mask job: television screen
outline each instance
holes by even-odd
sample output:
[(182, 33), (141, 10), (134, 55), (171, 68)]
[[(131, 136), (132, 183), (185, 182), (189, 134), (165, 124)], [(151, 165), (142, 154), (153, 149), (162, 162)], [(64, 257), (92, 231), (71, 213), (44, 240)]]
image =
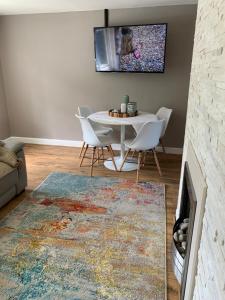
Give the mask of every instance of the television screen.
[(112, 27), (100, 27), (94, 28), (95, 46), (95, 52), (96, 72), (130, 72), (163, 73), (165, 64), (165, 50), (167, 30), (167, 24), (152, 24), (150, 25), (118, 26)]

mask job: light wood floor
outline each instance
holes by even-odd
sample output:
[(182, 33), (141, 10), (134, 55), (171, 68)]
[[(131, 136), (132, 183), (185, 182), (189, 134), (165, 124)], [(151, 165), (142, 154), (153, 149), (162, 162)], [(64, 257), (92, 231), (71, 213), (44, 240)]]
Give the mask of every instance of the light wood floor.
[[(89, 175), (89, 168), (85, 167), (79, 168), (79, 148), (50, 146), (32, 145), (26, 145), (25, 148), (28, 176), (28, 186), (25, 192), (11, 201), (4, 207), (0, 211), (0, 219), (4, 216), (24, 199), (27, 194), (43, 181), (50, 172), (55, 171), (70, 172), (83, 175)], [(161, 182), (166, 184), (166, 195), (167, 217), (167, 300), (175, 300), (179, 299), (178, 293), (179, 287), (172, 270), (171, 263), (171, 250), (172, 228), (174, 221), (175, 211), (177, 199), (181, 162), (181, 156), (179, 155), (159, 154), (158, 156), (163, 175), (160, 179), (151, 155), (148, 158), (149, 165), (146, 165), (140, 174), (140, 180)], [(96, 167), (95, 166), (93, 175), (118, 177), (135, 178), (137, 172), (116, 172), (108, 170), (101, 164)]]

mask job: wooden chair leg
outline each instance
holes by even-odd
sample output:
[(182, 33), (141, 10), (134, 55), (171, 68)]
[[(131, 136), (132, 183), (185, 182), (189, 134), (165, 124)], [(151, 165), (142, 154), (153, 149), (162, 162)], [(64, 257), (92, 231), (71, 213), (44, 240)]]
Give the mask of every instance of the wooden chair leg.
[(90, 171), (91, 177), (93, 175), (93, 171), (94, 161), (95, 157), (96, 147), (93, 147), (92, 157), (91, 168), (91, 173)]
[(124, 159), (120, 167), (119, 171), (121, 172), (121, 171), (126, 160), (131, 150), (130, 148), (129, 148), (125, 155)]
[(97, 150), (97, 159), (99, 165), (100, 162), (100, 156), (99, 147)]
[(85, 147), (85, 142), (83, 142), (82, 146), (79, 156), (80, 158), (82, 154)]
[(133, 158), (135, 154), (135, 150), (133, 150), (131, 157)]
[(104, 155), (104, 151), (103, 147), (101, 148), (102, 156), (103, 160), (105, 160)]
[(141, 165), (142, 155), (142, 151), (139, 151), (138, 156), (138, 161), (137, 174), (136, 181), (138, 184), (139, 180), (139, 174)]
[(89, 146), (88, 143), (85, 148), (84, 153), (83, 152), (82, 157), (80, 163), (80, 167), (81, 167), (84, 159)]
[(113, 151), (111, 144), (110, 147), (113, 157), (115, 157), (115, 156), (114, 149)]
[(162, 147), (164, 153), (166, 153), (163, 140), (164, 139), (160, 138), (160, 143)]
[(162, 174), (161, 170), (157, 156), (155, 149), (153, 149), (154, 158), (156, 163), (157, 168), (160, 176), (162, 176)]
[(114, 158), (114, 153), (110, 144), (108, 147), (107, 145), (107, 148), (109, 152), (112, 159), (112, 161), (116, 171), (117, 171), (117, 169)]
[(144, 154), (142, 160), (142, 166), (146, 165), (145, 164), (146, 159), (147, 151), (144, 151)]

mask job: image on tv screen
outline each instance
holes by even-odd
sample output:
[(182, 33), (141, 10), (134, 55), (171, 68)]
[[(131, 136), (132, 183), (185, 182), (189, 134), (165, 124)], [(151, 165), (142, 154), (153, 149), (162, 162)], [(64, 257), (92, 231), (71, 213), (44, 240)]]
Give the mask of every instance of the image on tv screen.
[(167, 24), (156, 24), (154, 25), (126, 26), (116, 27), (104, 27), (94, 28), (95, 40), (95, 49), (96, 71), (101, 72), (157, 72), (161, 73), (164, 72), (166, 35), (167, 33)]

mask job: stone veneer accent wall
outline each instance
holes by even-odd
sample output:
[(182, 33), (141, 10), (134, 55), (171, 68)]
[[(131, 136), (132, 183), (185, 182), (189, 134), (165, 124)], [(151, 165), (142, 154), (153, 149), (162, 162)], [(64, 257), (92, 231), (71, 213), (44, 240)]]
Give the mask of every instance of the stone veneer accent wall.
[(204, 300), (214, 300), (225, 299), (225, 0), (199, 0), (198, 7), (192, 66), (187, 117), (184, 154), (190, 141), (193, 146), (208, 187), (202, 234), (199, 252), (198, 268), (193, 299)]

